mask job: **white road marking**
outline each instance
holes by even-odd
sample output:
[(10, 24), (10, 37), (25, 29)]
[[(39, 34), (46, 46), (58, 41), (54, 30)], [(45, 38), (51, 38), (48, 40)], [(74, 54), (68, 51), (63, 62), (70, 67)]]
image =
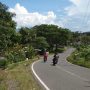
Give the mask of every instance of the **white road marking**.
[(50, 90), (51, 89), (47, 87), (47, 86), (40, 78), (36, 73), (34, 69), (34, 64), (42, 60), (37, 60), (39, 61), (34, 62), (31, 67), (31, 68), (33, 72), (33, 73), (39, 81), (45, 88), (46, 90)]
[(78, 78), (85, 81), (87, 81), (89, 80), (78, 75), (76, 75), (76, 74), (66, 70), (66, 69), (63, 68), (59, 66), (55, 66), (58, 68), (63, 71), (68, 73), (69, 74)]

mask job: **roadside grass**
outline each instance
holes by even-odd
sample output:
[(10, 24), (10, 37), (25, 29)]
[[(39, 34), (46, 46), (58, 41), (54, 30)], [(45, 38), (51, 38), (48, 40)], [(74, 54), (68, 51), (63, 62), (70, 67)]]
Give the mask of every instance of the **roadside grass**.
[(0, 78), (2, 81), (1, 82), (3, 83), (0, 83), (0, 90), (41, 90), (41, 88), (34, 78), (32, 74), (31, 67), (30, 69), (31, 63), (35, 60), (27, 60), (29, 61), (24, 61), (17, 63), (16, 63), (9, 65), (7, 69), (2, 71), (4, 72), (2, 73), (1, 71), (0, 74)]
[(78, 65), (83, 67), (90, 68), (90, 60), (88, 61), (83, 58), (76, 58), (78, 59), (74, 58), (75, 53), (77, 53), (77, 51), (74, 51), (68, 58), (67, 56), (67, 61), (71, 62), (70, 63)]
[(6, 90), (7, 87), (6, 86), (5, 82), (6, 74), (4, 70), (0, 69), (0, 90)]

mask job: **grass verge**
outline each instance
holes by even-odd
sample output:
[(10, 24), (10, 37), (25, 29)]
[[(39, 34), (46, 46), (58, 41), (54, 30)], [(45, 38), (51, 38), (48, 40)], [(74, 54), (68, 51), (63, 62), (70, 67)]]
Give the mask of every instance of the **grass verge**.
[(1, 70), (0, 73), (0, 90), (41, 90), (41, 88), (37, 83), (34, 78), (32, 74), (31, 67), (30, 69), (31, 63), (35, 60), (27, 60), (29, 61), (24, 61), (17, 63), (9, 65), (7, 69), (5, 70)]
[(90, 68), (90, 60), (86, 61), (88, 60), (84, 60), (86, 59), (78, 56), (76, 58), (77, 52), (77, 50), (75, 51), (68, 57), (67, 58), (67, 59), (70, 63), (78, 65), (83, 67)]

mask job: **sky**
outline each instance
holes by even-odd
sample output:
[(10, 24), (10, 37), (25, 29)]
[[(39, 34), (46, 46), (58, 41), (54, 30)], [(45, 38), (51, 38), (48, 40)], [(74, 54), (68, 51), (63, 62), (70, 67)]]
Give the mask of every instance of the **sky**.
[(24, 27), (32, 27), (36, 25), (45, 24), (51, 24), (58, 25), (60, 27), (67, 28), (71, 30), (72, 31), (78, 31), (83, 32), (90, 31), (90, 0), (0, 0), (0, 2), (4, 3), (5, 4), (9, 7), (8, 10), (10, 12), (12, 12), (16, 14), (16, 15), (17, 16), (13, 17), (13, 19), (17, 24), (17, 28)]

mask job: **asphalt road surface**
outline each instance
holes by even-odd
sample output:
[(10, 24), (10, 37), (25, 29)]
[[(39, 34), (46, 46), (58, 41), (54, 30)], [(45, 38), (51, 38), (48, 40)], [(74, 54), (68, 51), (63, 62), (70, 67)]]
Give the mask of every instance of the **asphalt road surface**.
[(49, 56), (48, 59), (48, 60), (45, 64), (43, 61), (43, 59), (42, 59), (34, 64), (33, 67), (33, 68), (35, 72), (44, 83), (48, 88), (48, 90), (90, 90), (90, 69), (89, 69), (75, 65), (72, 64), (66, 61), (66, 57), (70, 55), (73, 51), (75, 49), (71, 48), (69, 49), (63, 53), (61, 54), (59, 54), (59, 60), (57, 65), (56, 66), (52, 66), (52, 60), (53, 56)]

